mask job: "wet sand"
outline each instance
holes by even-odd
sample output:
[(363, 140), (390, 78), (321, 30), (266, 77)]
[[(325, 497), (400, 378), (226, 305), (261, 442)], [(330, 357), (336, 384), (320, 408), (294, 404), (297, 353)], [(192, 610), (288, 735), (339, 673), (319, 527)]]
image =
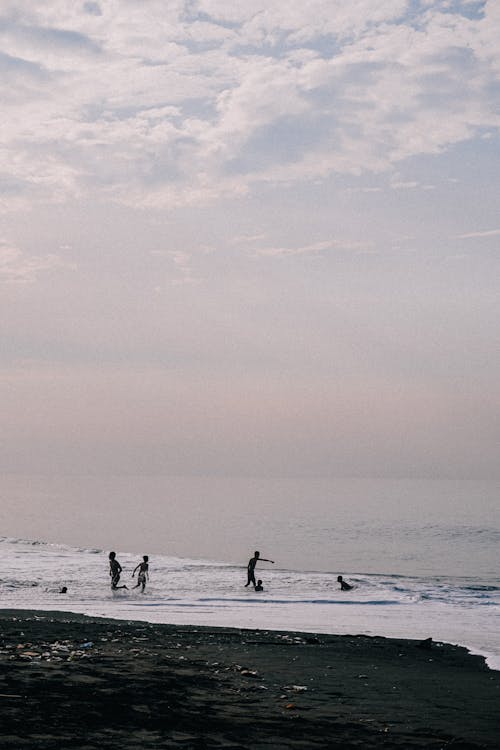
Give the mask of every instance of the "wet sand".
[(488, 670), (482, 657), (470, 655), (461, 647), (435, 644), (423, 649), (414, 641), (362, 636), (335, 636), (267, 631), (182, 627), (91, 618), (68, 613), (33, 612), (0, 610), (0, 729), (2, 750), (66, 750), (186, 748), (194, 750), (208, 748), (267, 750), (377, 748), (469, 750), (500, 747), (500, 672)]

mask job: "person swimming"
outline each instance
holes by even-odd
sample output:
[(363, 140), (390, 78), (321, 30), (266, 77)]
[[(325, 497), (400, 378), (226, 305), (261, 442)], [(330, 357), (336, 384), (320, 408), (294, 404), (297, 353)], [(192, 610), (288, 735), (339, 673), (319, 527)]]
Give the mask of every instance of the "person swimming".
[(245, 585), (245, 587), (249, 586), (251, 582), (255, 588), (257, 584), (255, 580), (255, 568), (257, 563), (259, 559), (262, 561), (269, 562), (274, 564), (274, 561), (263, 558), (260, 557), (260, 551), (255, 551), (253, 557), (249, 560), (247, 568), (247, 582)]
[(122, 571), (122, 567), (116, 558), (116, 553), (113, 551), (109, 553), (110, 572), (111, 580), (111, 586), (112, 590), (123, 589), (129, 588), (125, 585), (117, 586), (120, 579), (120, 575)]
[(148, 574), (149, 567), (148, 562), (149, 558), (147, 554), (143, 556), (143, 561), (137, 565), (132, 574), (132, 577), (134, 577), (137, 570), (139, 570), (137, 584), (133, 587), (136, 588), (142, 585), (142, 589), (141, 593), (144, 593), (145, 590), (146, 580), (149, 580), (149, 572)]
[(340, 584), (341, 590), (343, 591), (347, 591), (352, 590), (353, 586), (344, 581), (342, 575), (337, 576), (337, 580)]

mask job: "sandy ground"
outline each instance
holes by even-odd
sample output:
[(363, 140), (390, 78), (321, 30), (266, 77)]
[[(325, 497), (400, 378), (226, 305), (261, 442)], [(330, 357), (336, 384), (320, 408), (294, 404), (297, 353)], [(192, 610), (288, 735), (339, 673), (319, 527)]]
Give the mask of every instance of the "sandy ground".
[(419, 648), (417, 642), (361, 636), (334, 636), (157, 625), (90, 618), (68, 613), (27, 612), (0, 610), (0, 729), (2, 750), (66, 750), (186, 748), (245, 748), (275, 750), (315, 748), (398, 748), (409, 750), (413, 748), (467, 750), (500, 747), (500, 672), (489, 670), (481, 657), (471, 656), (463, 648), (434, 644), (429, 648)]

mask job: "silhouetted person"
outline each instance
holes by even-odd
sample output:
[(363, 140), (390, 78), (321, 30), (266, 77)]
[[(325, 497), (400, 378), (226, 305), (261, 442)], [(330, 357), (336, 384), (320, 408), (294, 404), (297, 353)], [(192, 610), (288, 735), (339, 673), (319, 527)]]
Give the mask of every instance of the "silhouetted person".
[(149, 576), (148, 569), (149, 571), (148, 559), (149, 561), (148, 555), (143, 555), (143, 561), (137, 565), (132, 574), (132, 577), (134, 577), (137, 570), (139, 570), (137, 584), (133, 587), (136, 588), (142, 586), (142, 594), (145, 590), (146, 580), (149, 580)]
[(61, 587), (61, 588), (59, 592), (61, 594), (66, 594), (67, 592), (67, 588), (68, 587), (65, 586)]
[(258, 579), (257, 584), (255, 587), (255, 591), (258, 592), (263, 591), (262, 579)]
[(253, 557), (249, 561), (247, 568), (247, 582), (244, 587), (246, 587), (252, 583), (254, 587), (256, 586), (255, 575), (254, 571), (257, 563), (259, 559), (263, 561), (269, 562), (274, 564), (274, 561), (265, 559), (260, 557), (260, 551), (255, 551)]
[(337, 581), (341, 584), (340, 585), (342, 591), (347, 591), (352, 590), (353, 586), (344, 581), (342, 575), (338, 575)]
[(109, 553), (110, 572), (111, 580), (111, 587), (113, 590), (125, 588), (125, 589), (129, 588), (125, 585), (119, 586), (117, 585), (120, 579), (120, 575), (122, 571), (122, 567), (116, 558), (116, 553), (113, 551)]

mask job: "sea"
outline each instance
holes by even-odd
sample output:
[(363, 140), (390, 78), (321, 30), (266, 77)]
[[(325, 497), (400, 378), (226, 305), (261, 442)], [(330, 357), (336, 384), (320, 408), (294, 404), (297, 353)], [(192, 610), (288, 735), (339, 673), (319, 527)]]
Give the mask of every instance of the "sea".
[[(304, 478), (122, 477), (77, 477), (3, 476), (0, 488), (0, 601), (4, 609), (59, 610), (130, 620), (200, 626), (215, 626), (424, 639), (463, 645), (473, 653), (484, 655), (490, 668), (500, 670), (500, 481), (414, 480)], [(262, 593), (245, 586), (247, 561), (256, 549), (275, 563), (260, 561), (256, 575), (264, 581)], [(113, 548), (123, 568), (122, 580), (129, 588), (116, 591), (110, 589), (108, 554)], [(131, 574), (145, 553), (150, 557), (150, 580), (142, 594)], [(340, 573), (354, 588), (342, 593), (336, 579)]]

